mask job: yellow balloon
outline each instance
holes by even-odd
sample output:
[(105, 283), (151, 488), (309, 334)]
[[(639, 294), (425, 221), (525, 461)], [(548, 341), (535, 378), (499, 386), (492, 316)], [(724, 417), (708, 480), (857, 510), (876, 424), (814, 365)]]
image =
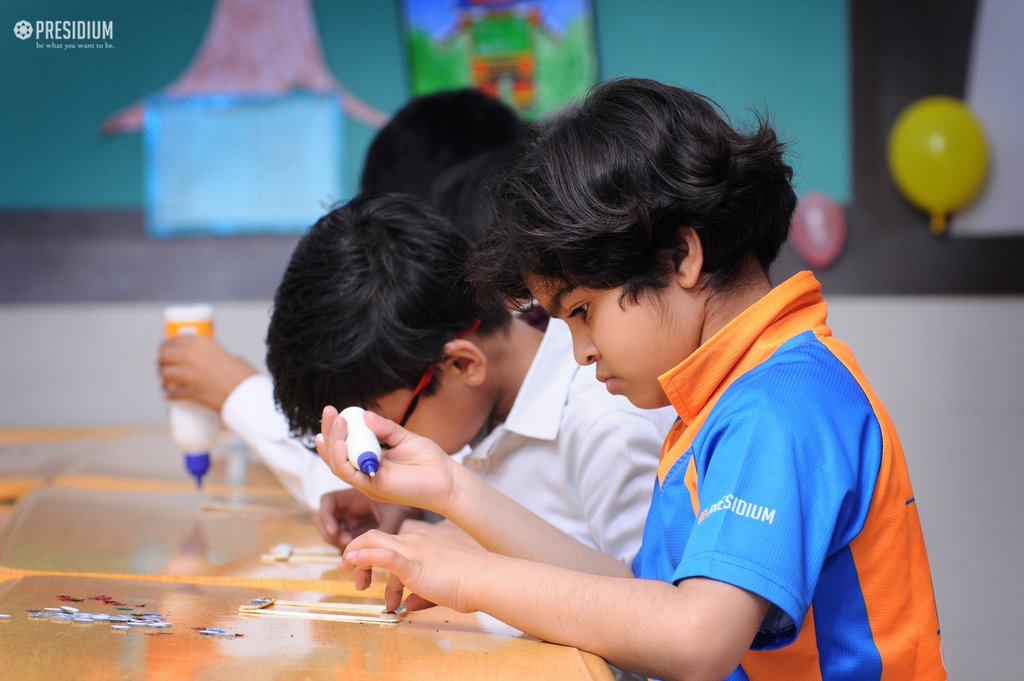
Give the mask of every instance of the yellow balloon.
[(947, 96), (929, 96), (914, 102), (899, 115), (891, 130), (888, 143), (888, 161), (891, 174), (898, 188), (909, 201), (930, 214), (932, 231), (938, 234), (945, 230), (947, 215), (962, 208), (975, 198), (983, 185), (987, 174), (988, 154), (985, 134), (977, 118), (961, 100)]

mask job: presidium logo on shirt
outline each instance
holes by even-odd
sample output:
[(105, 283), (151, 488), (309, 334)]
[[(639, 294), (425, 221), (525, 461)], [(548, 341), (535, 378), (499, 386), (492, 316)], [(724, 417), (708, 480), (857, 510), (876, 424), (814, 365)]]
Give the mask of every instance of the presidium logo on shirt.
[(772, 524), (775, 518), (776, 510), (750, 503), (731, 494), (727, 494), (718, 501), (701, 512), (698, 519), (698, 524), (702, 522), (711, 514), (721, 511), (731, 511), (739, 516), (762, 521)]

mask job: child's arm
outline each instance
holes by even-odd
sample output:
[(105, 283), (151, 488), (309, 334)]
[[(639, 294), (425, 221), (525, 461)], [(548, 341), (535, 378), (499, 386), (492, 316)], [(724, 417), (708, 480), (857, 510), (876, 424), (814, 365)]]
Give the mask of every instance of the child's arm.
[(633, 576), (628, 566), (575, 540), (487, 484), (455, 462), (430, 440), (410, 433), (390, 421), (370, 412), (366, 415), (366, 423), (381, 440), (393, 447), (385, 453), (376, 476), (371, 478), (355, 470), (348, 462), (345, 441), (347, 426), (332, 406), (324, 409), (321, 434), (317, 436), (318, 451), (337, 476), (375, 500), (405, 504), (433, 511), (449, 519), (488, 550), (522, 559), (542, 562), (591, 573), (627, 577)]
[(759, 596), (726, 583), (700, 578), (685, 579), (677, 586), (664, 582), (587, 574), (553, 566), (510, 558), (447, 542), (436, 533), (420, 531), (394, 536), (372, 531), (356, 539), (345, 552), (343, 567), (357, 568), (356, 583), (359, 589), (369, 585), (371, 565), (388, 569), (392, 575), (385, 594), (389, 609), (400, 604), (403, 584), (417, 596), (406, 601), (413, 608), (425, 600), (463, 611), (483, 611), (541, 640), (573, 646), (596, 653), (618, 667), (661, 679), (722, 679), (739, 666), (770, 606)]

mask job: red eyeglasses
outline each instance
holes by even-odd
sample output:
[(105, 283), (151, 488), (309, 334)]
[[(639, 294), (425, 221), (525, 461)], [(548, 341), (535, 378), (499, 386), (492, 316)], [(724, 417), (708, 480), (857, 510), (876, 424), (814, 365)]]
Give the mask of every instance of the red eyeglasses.
[[(420, 380), (417, 384), (398, 422), (400, 426), (404, 427), (411, 416), (418, 402), (420, 396), (424, 389), (430, 384), (436, 369), (437, 363), (431, 363), (426, 368)], [(481, 319), (476, 319), (470, 326), (456, 334), (454, 338), (461, 338), (476, 330), (481, 323)]]

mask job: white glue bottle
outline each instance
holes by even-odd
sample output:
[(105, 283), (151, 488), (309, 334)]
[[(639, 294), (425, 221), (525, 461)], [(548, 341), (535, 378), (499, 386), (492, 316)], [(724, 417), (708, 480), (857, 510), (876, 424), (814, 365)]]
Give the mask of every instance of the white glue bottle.
[(363, 409), (353, 405), (343, 410), (340, 415), (347, 423), (348, 431), (346, 442), (349, 460), (353, 467), (365, 474), (374, 477), (378, 469), (381, 456), (381, 450), (379, 442), (376, 436), (365, 423), (364, 417), (365, 413)]
[[(219, 435), (221, 428), (221, 422), (218, 412), (191, 400), (178, 399), (169, 401), (168, 410), (171, 436), (178, 449), (184, 454), (186, 470), (196, 478), (197, 487), (201, 488), (202, 478), (210, 468), (209, 454)], [(165, 330), (167, 338), (179, 335), (213, 335), (212, 306), (205, 304), (170, 306), (164, 309)]]

